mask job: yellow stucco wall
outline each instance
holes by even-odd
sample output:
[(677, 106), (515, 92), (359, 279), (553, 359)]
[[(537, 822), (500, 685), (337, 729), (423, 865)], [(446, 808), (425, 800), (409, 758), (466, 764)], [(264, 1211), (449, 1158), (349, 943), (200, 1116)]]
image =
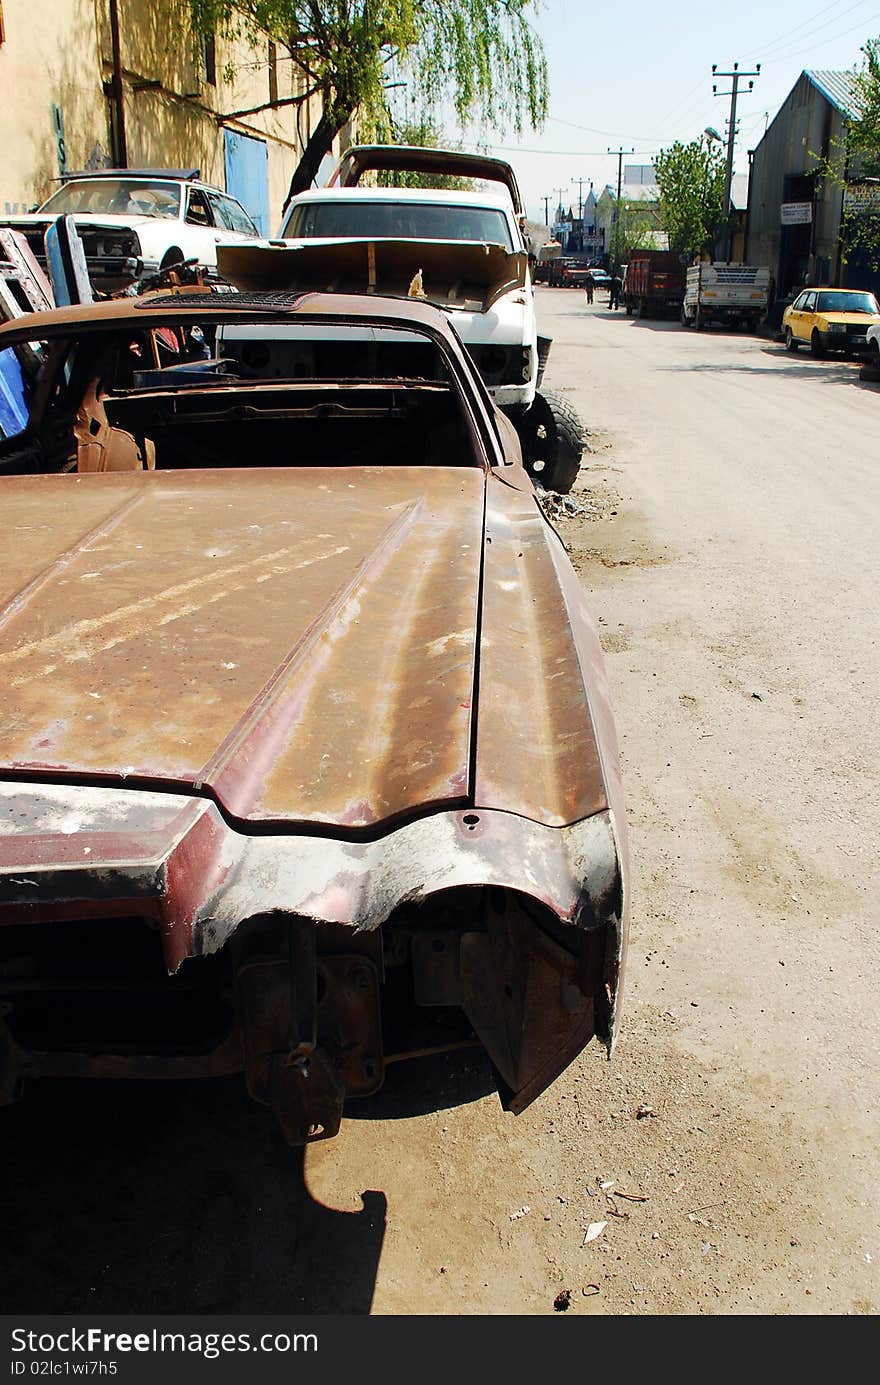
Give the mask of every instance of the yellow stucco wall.
[[(221, 120), (269, 99), (269, 43), (263, 40), (252, 49), (244, 41), (216, 42), (216, 82), (207, 82), (202, 56), (172, 0), (118, 0), (125, 103), (126, 141), (129, 167), (199, 167), (206, 181), (225, 188), (224, 124), (244, 135), (264, 140), (267, 146), (271, 232), (277, 231), (288, 184), (304, 143), (320, 115), (320, 102), (314, 98), (305, 109), (292, 106)], [(50, 194), (60, 170), (52, 107), (61, 111), (68, 170), (111, 163), (109, 105), (101, 85), (113, 75), (108, 0), (3, 0), (5, 38), (0, 54), (0, 212), (24, 211)], [(279, 47), (275, 69), (279, 98), (299, 94), (301, 75)]]
[(53, 104), (62, 110), (68, 166), (83, 167), (97, 142), (106, 153), (108, 146), (107, 122), (100, 74), (96, 62), (95, 0), (3, 0), (5, 41), (0, 48), (0, 212), (26, 211), (50, 192), (59, 172), (57, 147), (52, 116)]

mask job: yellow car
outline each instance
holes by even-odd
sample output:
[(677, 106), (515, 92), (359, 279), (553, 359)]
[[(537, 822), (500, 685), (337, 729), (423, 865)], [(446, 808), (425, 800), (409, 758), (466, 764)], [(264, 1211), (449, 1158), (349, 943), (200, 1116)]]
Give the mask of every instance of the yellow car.
[(822, 357), (830, 350), (864, 355), (867, 350), (866, 334), (869, 327), (880, 321), (880, 307), (873, 293), (861, 290), (819, 288), (804, 290), (783, 313), (782, 326), (786, 349), (795, 353), (801, 344), (809, 344), (813, 357)]

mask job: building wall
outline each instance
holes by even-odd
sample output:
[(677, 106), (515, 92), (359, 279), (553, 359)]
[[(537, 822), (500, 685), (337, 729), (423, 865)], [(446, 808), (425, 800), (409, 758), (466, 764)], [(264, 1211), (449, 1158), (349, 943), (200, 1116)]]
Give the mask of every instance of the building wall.
[[(272, 78), (280, 99), (303, 92), (304, 76), (278, 47), (273, 73), (268, 39), (252, 49), (243, 41), (216, 40), (214, 70), (210, 74), (199, 41), (186, 29), (172, 0), (118, 0), (128, 166), (199, 167), (205, 180), (225, 189), (224, 126), (265, 142), (268, 156), (268, 195), (272, 233), (277, 232), (289, 182), (310, 133), (320, 116), (320, 99), (314, 98), (305, 105), (238, 115), (269, 99)], [(5, 95), (0, 116), (0, 212), (24, 211), (47, 196), (63, 167), (52, 108), (61, 112), (67, 169), (106, 166), (114, 163), (110, 103), (103, 88), (113, 74), (109, 0), (2, 0), (6, 40), (0, 48), (0, 85)]]
[[(809, 78), (803, 73), (753, 154), (749, 193), (747, 255), (750, 262), (769, 265), (776, 279), (778, 296), (783, 297), (809, 274), (812, 282), (838, 283), (841, 271), (839, 241), (842, 196), (839, 187), (816, 177), (817, 155), (826, 156), (842, 145), (845, 129), (845, 115), (822, 94)], [(808, 224), (784, 227), (781, 222), (782, 202), (812, 202), (812, 221)]]
[[(68, 168), (85, 167), (96, 145), (103, 159), (109, 147), (105, 98), (101, 86), (101, 75), (96, 62), (95, 0), (3, 0), (4, 40), (0, 52), (0, 209), (4, 213), (26, 212), (53, 189), (52, 179), (59, 177), (65, 153)], [(53, 107), (60, 111), (64, 134), (62, 149), (54, 127)]]

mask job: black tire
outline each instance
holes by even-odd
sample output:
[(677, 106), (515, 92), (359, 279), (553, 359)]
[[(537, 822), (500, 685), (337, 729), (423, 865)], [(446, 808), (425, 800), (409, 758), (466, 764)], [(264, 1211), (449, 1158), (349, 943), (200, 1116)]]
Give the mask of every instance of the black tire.
[(684, 306), (682, 306), (680, 312), (680, 322), (683, 327), (690, 328), (691, 324), (691, 320), (688, 316)]
[(697, 307), (695, 313), (693, 321), (694, 329), (697, 331), (702, 331), (705, 324), (699, 307)]
[(536, 394), (534, 402), (518, 423), (525, 467), (531, 477), (545, 488), (563, 494), (570, 491), (577, 477), (585, 444), (584, 428), (578, 413), (565, 398), (553, 391)]
[(825, 349), (821, 341), (818, 331), (814, 329), (811, 336), (810, 345), (811, 356), (815, 359), (820, 359), (824, 357), (825, 353)]
[(785, 347), (787, 352), (794, 353), (798, 351), (799, 344), (794, 337), (790, 326), (785, 326), (784, 333)]

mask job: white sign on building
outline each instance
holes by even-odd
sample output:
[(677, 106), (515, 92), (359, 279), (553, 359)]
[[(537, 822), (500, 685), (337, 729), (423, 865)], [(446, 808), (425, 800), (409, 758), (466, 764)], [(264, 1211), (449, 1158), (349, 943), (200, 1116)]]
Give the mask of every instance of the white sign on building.
[(781, 204), (781, 225), (809, 224), (812, 222), (812, 202), (791, 202)]

